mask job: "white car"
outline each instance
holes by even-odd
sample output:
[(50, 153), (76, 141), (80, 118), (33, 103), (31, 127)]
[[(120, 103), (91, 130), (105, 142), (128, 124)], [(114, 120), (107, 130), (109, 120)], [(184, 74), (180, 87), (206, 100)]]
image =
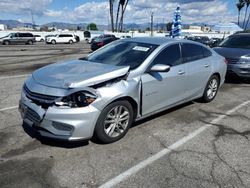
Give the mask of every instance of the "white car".
[(60, 34), (50, 37), (46, 37), (46, 43), (50, 44), (63, 43), (67, 43), (71, 44), (76, 42), (76, 38), (75, 35), (71, 34)]
[(36, 43), (37, 42), (44, 42), (45, 41), (45, 37), (44, 37), (40, 35), (34, 35)]

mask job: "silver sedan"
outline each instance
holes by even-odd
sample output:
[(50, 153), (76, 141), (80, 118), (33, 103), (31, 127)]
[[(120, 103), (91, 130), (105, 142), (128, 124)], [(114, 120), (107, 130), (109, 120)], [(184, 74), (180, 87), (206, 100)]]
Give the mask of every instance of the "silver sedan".
[(133, 122), (170, 108), (192, 100), (201, 98), (205, 102), (211, 102), (215, 97), (219, 88), (224, 82), (227, 65), (225, 59), (212, 50), (201, 44), (186, 40), (159, 38), (154, 37), (152, 38), (133, 38), (116, 41), (100, 49), (86, 57), (78, 60), (61, 63), (56, 63), (42, 68), (36, 71), (25, 81), (22, 92), (19, 108), (25, 125), (34, 130), (44, 137), (67, 140), (79, 140), (90, 139), (94, 134), (101, 142), (108, 143), (114, 142), (122, 138), (127, 132)]

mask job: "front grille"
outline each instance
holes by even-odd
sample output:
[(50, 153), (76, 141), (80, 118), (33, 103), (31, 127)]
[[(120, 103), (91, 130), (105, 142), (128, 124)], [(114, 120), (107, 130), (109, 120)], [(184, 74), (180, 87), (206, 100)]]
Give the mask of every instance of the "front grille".
[(57, 98), (60, 98), (57, 96), (45, 95), (43, 94), (35, 93), (29, 90), (25, 84), (24, 86), (24, 90), (26, 94), (27, 98), (28, 98), (33, 101), (41, 104), (50, 104), (54, 102)]
[(229, 64), (236, 64), (239, 60), (240, 59), (234, 58), (226, 58)]
[(40, 116), (33, 110), (29, 108), (27, 108), (27, 110), (25, 114), (25, 118), (29, 119), (31, 121), (36, 124), (39, 124), (41, 121), (42, 120)]

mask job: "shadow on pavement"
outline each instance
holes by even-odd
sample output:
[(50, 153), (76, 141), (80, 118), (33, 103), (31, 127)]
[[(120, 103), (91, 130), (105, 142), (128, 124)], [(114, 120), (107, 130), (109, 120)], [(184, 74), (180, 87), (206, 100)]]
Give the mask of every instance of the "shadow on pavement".
[(79, 147), (86, 146), (89, 144), (89, 141), (66, 141), (60, 140), (49, 138), (42, 137), (40, 134), (28, 125), (24, 123), (22, 125), (23, 129), (29, 136), (38, 140), (43, 144), (50, 146), (65, 148), (72, 149), (70, 148), (75, 148)]

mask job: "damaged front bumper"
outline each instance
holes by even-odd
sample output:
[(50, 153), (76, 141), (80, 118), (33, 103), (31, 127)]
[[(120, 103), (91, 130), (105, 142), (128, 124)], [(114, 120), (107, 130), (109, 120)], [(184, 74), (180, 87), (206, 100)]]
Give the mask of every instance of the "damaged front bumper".
[(56, 139), (74, 141), (80, 140), (84, 140), (88, 139), (92, 137), (97, 119), (100, 114), (100, 110), (90, 105), (86, 107), (76, 108), (63, 107), (51, 106), (46, 109), (36, 104), (26, 97), (25, 93), (23, 91), (21, 97), (19, 104), (19, 110), (23, 119), (23, 122), (31, 127), (42, 136)]

